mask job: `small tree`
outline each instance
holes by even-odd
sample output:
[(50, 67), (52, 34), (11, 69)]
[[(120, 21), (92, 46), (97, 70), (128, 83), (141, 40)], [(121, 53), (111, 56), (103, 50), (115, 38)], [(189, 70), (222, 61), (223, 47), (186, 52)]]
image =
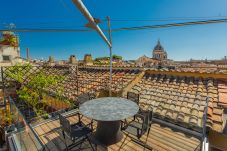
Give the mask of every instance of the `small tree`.
[(20, 90), (17, 91), (17, 95), (18, 94), (20, 99), (26, 101), (27, 104), (31, 105), (36, 113), (41, 114), (45, 113), (45, 110), (44, 112), (43, 107), (46, 103), (44, 99), (43, 99), (47, 94), (48, 91), (52, 88), (54, 88), (56, 95), (58, 96), (62, 95), (63, 91), (63, 88), (60, 86), (58, 86), (58, 83), (64, 80), (64, 78), (63, 76), (55, 75), (49, 75), (41, 71), (41, 72), (38, 73), (32, 76), (30, 80), (27, 85), (22, 86)]
[[(20, 89), (17, 90), (17, 93), (20, 99), (25, 102), (32, 107), (35, 112), (40, 115), (41, 114), (45, 113), (45, 111), (43, 108), (46, 103), (47, 100), (42, 99), (47, 95), (47, 94), (50, 90), (54, 91), (57, 97), (62, 95), (63, 93), (63, 86), (60, 85), (60, 81), (61, 83), (65, 78), (66, 77), (60, 75), (50, 74), (41, 69), (42, 70), (38, 70), (31, 72), (32, 66), (29, 64), (25, 65), (16, 65), (11, 67), (7, 70), (6, 71), (7, 76), (12, 79), (16, 82), (20, 84)], [(26, 79), (26, 84), (25, 82)]]
[(6, 77), (7, 77), (11, 80), (13, 80), (19, 83), (23, 83), (25, 79), (25, 78), (29, 78), (25, 76), (30, 73), (30, 71), (32, 68), (31, 64), (17, 64), (8, 68), (6, 68), (5, 73)]

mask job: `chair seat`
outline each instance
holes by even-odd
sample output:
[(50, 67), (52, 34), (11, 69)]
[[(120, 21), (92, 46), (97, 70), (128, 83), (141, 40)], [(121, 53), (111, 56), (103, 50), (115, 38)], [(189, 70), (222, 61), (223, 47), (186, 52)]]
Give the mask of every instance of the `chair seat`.
[(137, 128), (142, 129), (142, 123), (135, 121), (133, 121), (129, 123), (129, 126)]
[(77, 124), (73, 124), (71, 127), (72, 133), (71, 134), (72, 138), (77, 139), (78, 138), (82, 138), (80, 137), (86, 136), (93, 131), (89, 128), (87, 126), (86, 128), (83, 124), (79, 123), (75, 123)]
[(138, 135), (137, 132), (138, 130), (136, 129), (142, 129), (142, 124), (136, 121), (134, 121), (130, 122), (127, 126), (123, 127), (123, 129), (124, 131), (136, 136)]

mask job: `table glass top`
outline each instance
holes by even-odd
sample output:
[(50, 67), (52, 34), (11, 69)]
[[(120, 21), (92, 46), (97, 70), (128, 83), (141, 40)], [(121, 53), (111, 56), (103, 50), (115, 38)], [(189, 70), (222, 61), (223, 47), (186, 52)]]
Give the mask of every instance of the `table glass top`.
[(134, 115), (138, 112), (139, 108), (139, 106), (135, 103), (132, 101), (128, 100), (124, 98), (114, 97), (104, 97), (102, 98), (94, 99), (86, 102), (82, 104), (79, 108), (80, 111), (83, 115), (95, 120), (102, 121), (115, 121), (124, 119)]

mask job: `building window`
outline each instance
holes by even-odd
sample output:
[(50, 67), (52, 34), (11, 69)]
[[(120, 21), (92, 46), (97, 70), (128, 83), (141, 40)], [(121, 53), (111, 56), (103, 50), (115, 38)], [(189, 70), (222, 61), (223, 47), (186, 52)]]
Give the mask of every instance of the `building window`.
[(3, 61), (10, 61), (10, 56), (3, 55)]

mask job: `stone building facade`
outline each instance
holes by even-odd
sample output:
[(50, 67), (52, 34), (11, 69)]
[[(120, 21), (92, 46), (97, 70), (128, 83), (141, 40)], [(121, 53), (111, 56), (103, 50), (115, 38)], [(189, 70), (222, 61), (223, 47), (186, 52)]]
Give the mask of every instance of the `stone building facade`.
[(93, 62), (91, 54), (85, 54), (84, 59), (84, 63), (83, 61), (84, 65), (93, 65)]
[(76, 56), (74, 55), (70, 55), (69, 59), (69, 63), (72, 64), (76, 64), (77, 63)]
[(0, 61), (1, 65), (6, 65), (10, 64), (9, 65), (13, 63), (17, 58), (20, 58), (20, 50), (19, 46), (18, 37), (12, 32), (3, 32), (1, 37), (0, 40)]
[(167, 52), (164, 49), (160, 42), (160, 40), (158, 40), (158, 41), (152, 52), (152, 58), (148, 57), (144, 55), (145, 56), (142, 56), (135, 61), (135, 63), (137, 66), (144, 67), (149, 67), (160, 66), (167, 65), (171, 62), (168, 58), (167, 56)]
[(158, 40), (157, 45), (154, 47), (153, 52), (152, 54), (154, 59), (160, 60), (160, 61), (168, 59), (167, 58), (167, 53), (162, 46), (160, 42), (160, 40)]

